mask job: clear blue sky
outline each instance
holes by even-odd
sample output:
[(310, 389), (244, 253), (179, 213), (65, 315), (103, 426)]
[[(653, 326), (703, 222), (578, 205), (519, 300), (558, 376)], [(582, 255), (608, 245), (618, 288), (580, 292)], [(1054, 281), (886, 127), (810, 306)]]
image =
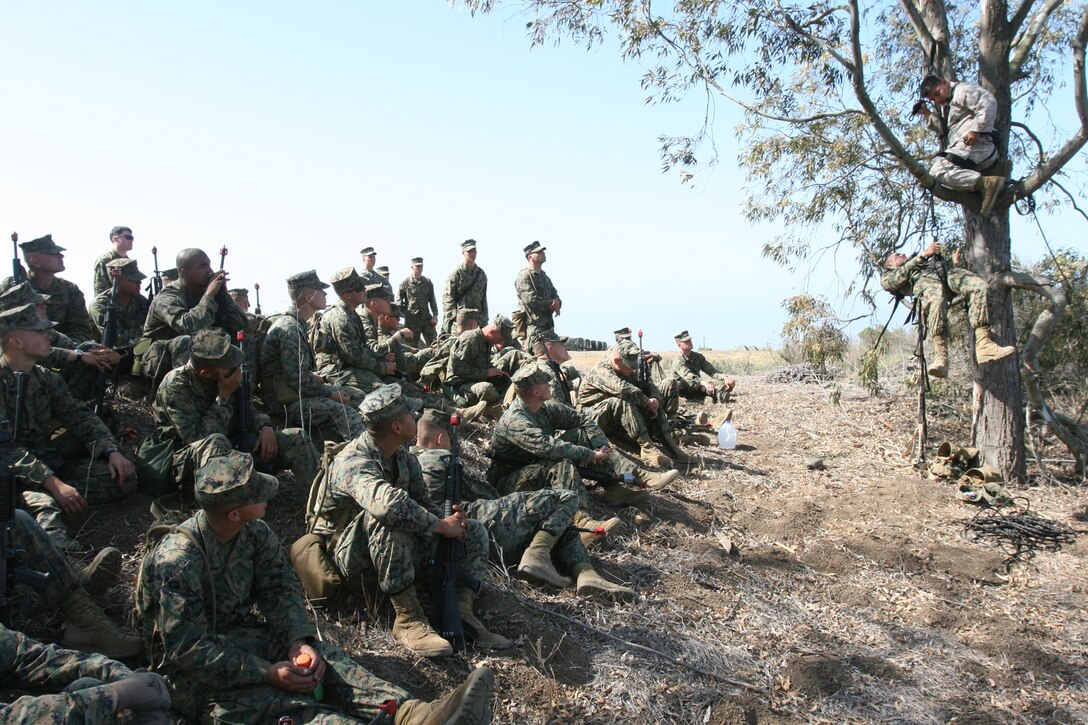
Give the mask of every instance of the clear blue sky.
[[(559, 332), (605, 339), (618, 326), (644, 327), (650, 348), (671, 348), (671, 335), (684, 328), (718, 348), (776, 342), (783, 319), (781, 299), (801, 291), (837, 296), (854, 271), (852, 259), (827, 260), (813, 274), (792, 276), (759, 255), (773, 228), (751, 227), (741, 216), (743, 178), (735, 168), (734, 109), (718, 102), (716, 136), (722, 164), (683, 187), (676, 174), (661, 174), (657, 135), (694, 132), (704, 111), (702, 96), (666, 106), (645, 106), (639, 68), (621, 63), (613, 47), (588, 52), (569, 43), (530, 50), (522, 19), (507, 12), (476, 18), (436, 0), (392, 2), (5, 3), (0, 8), (0, 64), (0, 229), (28, 239), (50, 232), (66, 248), (67, 276), (90, 291), (90, 262), (108, 248), (108, 230), (117, 223), (133, 227), (140, 267), (151, 271), (150, 247), (157, 244), (163, 269), (181, 247), (198, 246), (210, 253), (228, 244), (232, 286), (261, 285), (265, 312), (286, 306), (285, 277), (314, 267), (325, 280), (339, 267), (359, 264), (358, 249), (373, 244), (399, 283), (412, 256), (421, 255), (437, 288), (459, 259), (459, 242), (471, 236), (480, 242), (479, 262), (489, 274), (491, 310), (509, 313), (515, 306), (512, 280), (524, 262), (520, 248), (539, 238), (549, 249), (548, 270), (565, 301)], [(1014, 250), (1029, 260), (1042, 255), (1036, 232), (1017, 232)], [(1084, 229), (1071, 223), (1066, 236), (1079, 240)]]

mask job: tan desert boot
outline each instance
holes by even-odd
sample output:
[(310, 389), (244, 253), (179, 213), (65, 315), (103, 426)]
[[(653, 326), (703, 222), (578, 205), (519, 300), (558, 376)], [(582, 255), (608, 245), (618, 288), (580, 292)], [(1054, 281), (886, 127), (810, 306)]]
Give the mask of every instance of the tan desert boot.
[(474, 613), (474, 604), (476, 595), (467, 587), (458, 587), (457, 591), (461, 618), (464, 625), (475, 630), (475, 648), (482, 650), (500, 651), (513, 648), (515, 643), (499, 634), (490, 632)]
[(587, 563), (576, 565), (577, 575), (577, 596), (582, 597), (606, 599), (616, 601), (628, 601), (636, 597), (636, 592), (631, 588), (606, 580)]
[(649, 490), (658, 490), (665, 487), (670, 484), (679, 476), (679, 472), (674, 469), (661, 472), (653, 472), (646, 469), (639, 468), (634, 473), (636, 480), (642, 488)]
[(117, 583), (121, 572), (122, 558), (121, 553), (117, 548), (108, 547), (101, 550), (79, 574), (79, 584), (93, 596), (100, 595)]
[(1015, 346), (1000, 346), (991, 339), (989, 327), (977, 327), (975, 331), (975, 349), (976, 359), (979, 365), (983, 365), (1001, 360), (1013, 355), (1016, 351)]
[(979, 180), (976, 182), (975, 189), (980, 192), (982, 196), (980, 214), (985, 215), (992, 213), (995, 204), (1005, 187), (1007, 179), (1002, 176), (980, 176)]
[(61, 604), (60, 608), (67, 622), (62, 643), (65, 647), (87, 651), (99, 652), (113, 658), (124, 658), (136, 656), (143, 652), (143, 640), (138, 634), (123, 631), (114, 624), (90, 597), (85, 589), (77, 588)]
[(944, 336), (934, 335), (933, 339), (934, 355), (933, 360), (928, 367), (927, 371), (930, 376), (938, 378), (947, 378), (949, 362), (947, 340)]
[(453, 651), (451, 644), (437, 633), (426, 620), (413, 587), (409, 587), (403, 591), (390, 596), (396, 615), (392, 632), (395, 639), (415, 654), (425, 657), (438, 657), (451, 655)]
[(535, 535), (531, 544), (524, 552), (517, 569), (518, 577), (540, 583), (544, 583), (563, 588), (573, 586), (574, 582), (568, 577), (563, 576), (555, 569), (551, 559), (551, 551), (556, 542), (556, 537), (547, 531), (539, 531)]
[(470, 674), (463, 684), (440, 700), (429, 702), (418, 700), (409, 700), (401, 705), (395, 717), (395, 725), (485, 725), (492, 720), (491, 703), (494, 687), (494, 678), (492, 670), (486, 667), (478, 667)]

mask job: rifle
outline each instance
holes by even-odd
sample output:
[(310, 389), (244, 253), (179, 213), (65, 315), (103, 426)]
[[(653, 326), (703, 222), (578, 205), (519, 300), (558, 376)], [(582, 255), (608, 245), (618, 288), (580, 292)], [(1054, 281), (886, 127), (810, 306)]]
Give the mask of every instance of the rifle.
[(223, 271), (225, 267), (225, 259), (228, 253), (228, 248), (224, 245), (219, 249), (220, 257), (220, 264), (219, 271)]
[(153, 277), (149, 280), (147, 288), (148, 296), (149, 301), (162, 291), (163, 287), (163, 282), (157, 259), (157, 246), (153, 246), (151, 250), (153, 257), (154, 273)]
[(261, 312), (260, 297), (260, 283), (254, 283), (255, 296), (256, 300), (256, 304), (254, 308), (254, 314), (258, 316), (262, 314)]
[[(239, 432), (235, 447), (239, 451), (252, 454), (257, 443), (258, 435), (258, 430), (252, 404), (253, 388), (252, 372), (244, 358), (241, 367), (241, 383), (235, 394), (235, 416), (237, 420)], [(244, 331), (240, 331), (235, 336), (244, 355), (246, 337)], [(263, 463), (258, 456), (254, 456), (254, 461), (259, 469)]]
[(18, 236), (17, 232), (12, 232), (11, 238), (13, 245), (12, 276), (14, 285), (26, 281), (27, 276), (19, 258), (18, 241)]
[[(683, 459), (683, 455), (669, 435), (666, 426), (666, 415), (663, 407), (659, 406), (657, 415), (653, 418), (647, 417), (647, 427), (651, 439), (659, 445), (671, 456), (678, 459)], [(637, 333), (639, 342), (639, 353), (636, 385), (646, 396), (650, 397), (651, 387), (651, 378), (649, 366), (645, 358), (643, 346), (643, 331), (640, 327)]]
[[(114, 349), (117, 343), (117, 291), (120, 269), (109, 269), (112, 280), (109, 304), (106, 309), (101, 341), (101, 345), (106, 348)], [(113, 371), (99, 370), (95, 385), (95, 402), (93, 411), (96, 416), (102, 417), (105, 395), (108, 383), (116, 371), (116, 367)]]
[(26, 552), (14, 548), (13, 534), (14, 520), (20, 494), (16, 482), (14, 448), (17, 444), (29, 373), (17, 369), (14, 373), (16, 384), (16, 398), (10, 431), (0, 429), (0, 447), (5, 449), (8, 456), (6, 470), (0, 478), (0, 623), (7, 627), (11, 626), (11, 610), (14, 600), (13, 591), (15, 583), (24, 583), (40, 591), (44, 589), (48, 581), (48, 575), (25, 568)]
[[(465, 548), (463, 540), (442, 537), (436, 549), (431, 565), (432, 573), (431, 609), (433, 624), (439, 635), (451, 643), (454, 652), (464, 652), (466, 648), (466, 630), (461, 618), (457, 590), (457, 586), (467, 586), (477, 593), (482, 583), (474, 580), (464, 572)], [(447, 468), (443, 518), (453, 515), (453, 507), (460, 504), (460, 492), (463, 474), (463, 465), (460, 457), (458, 431), (461, 422), (460, 415), (454, 414), (450, 416), (451, 432), (451, 443), (450, 452), (446, 458)]]

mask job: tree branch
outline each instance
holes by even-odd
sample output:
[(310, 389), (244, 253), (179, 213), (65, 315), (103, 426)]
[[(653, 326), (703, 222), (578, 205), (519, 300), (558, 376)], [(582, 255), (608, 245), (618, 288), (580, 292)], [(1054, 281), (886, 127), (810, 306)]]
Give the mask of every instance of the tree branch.
[(782, 18), (788, 26), (790, 30), (818, 46), (831, 56), (850, 72), (854, 72), (854, 66), (837, 49), (832, 46), (825, 40), (809, 32), (783, 8), (779, 0), (774, 0), (774, 4)]
[(1021, 26), (1035, 3), (1035, 0), (1022, 0), (1021, 5), (1017, 8), (1009, 22), (1009, 30), (1010, 36), (1015, 37), (1019, 32)]
[(1021, 69), (1029, 54), (1052, 13), (1066, 1), (1064, 0), (1046, 0), (1044, 4), (1034, 15), (1023, 33), (1013, 44), (1013, 51), (1009, 63), (1009, 77), (1015, 79), (1019, 77)]

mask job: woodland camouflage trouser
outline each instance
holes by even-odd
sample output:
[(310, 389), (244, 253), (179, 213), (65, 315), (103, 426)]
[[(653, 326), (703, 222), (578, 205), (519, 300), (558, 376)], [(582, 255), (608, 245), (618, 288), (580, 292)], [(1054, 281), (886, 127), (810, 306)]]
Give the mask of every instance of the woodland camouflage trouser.
[[(268, 463), (273, 472), (290, 469), (296, 479), (307, 491), (317, 473), (318, 455), (309, 437), (300, 428), (287, 428), (275, 433), (277, 442), (277, 455)], [(214, 434), (179, 449), (174, 455), (175, 477), (177, 481), (189, 481), (195, 471), (212, 458), (224, 455), (233, 448), (231, 441), (221, 434)]]
[[(299, 422), (302, 429), (308, 432), (316, 425), (323, 439), (341, 441), (354, 439), (362, 433), (364, 425), (357, 407), (365, 396), (355, 388), (346, 386), (338, 389), (351, 393), (351, 403), (343, 404), (330, 398), (305, 398), (286, 405), (286, 421), (292, 424)], [(357, 395), (350, 392), (354, 390)]]
[(649, 431), (646, 420), (641, 411), (632, 404), (617, 398), (607, 398), (587, 408), (582, 409), (602, 430), (610, 440), (618, 440), (637, 445), (648, 444), (650, 440)]
[[(962, 268), (949, 267), (947, 277), (949, 294), (953, 297), (964, 296), (966, 299), (968, 320), (972, 328), (989, 327), (988, 295), (989, 287), (981, 277)], [(919, 277), (914, 283), (912, 292), (920, 301), (929, 336), (947, 336), (947, 313), (950, 300), (946, 298), (942, 283), (937, 275), (926, 274)]]
[(479, 521), (489, 532), (502, 562), (508, 564), (516, 562), (538, 531), (546, 531), (559, 539), (552, 551), (554, 558), (566, 567), (589, 561), (588, 554), (579, 536), (569, 528), (578, 508), (578, 496), (574, 491), (548, 488), (536, 491), (512, 493), (497, 499), (481, 499), (461, 504), (466, 516)]
[(36, 523), (31, 515), (21, 510), (16, 510), (11, 531), (12, 542), (15, 549), (26, 552), (26, 567), (31, 570), (48, 574), (45, 588), (38, 593), (45, 602), (53, 607), (57, 607), (79, 587), (78, 574), (69, 562), (67, 557), (45, 531)]
[[(116, 722), (115, 705), (116, 696), (110, 687), (92, 686), (86, 688), (54, 694), (20, 697), (6, 707), (0, 702), (0, 721), (7, 723), (33, 723), (41, 725), (65, 725), (77, 723), (105, 723)], [(87, 678), (84, 682), (88, 684), (98, 682)]]

